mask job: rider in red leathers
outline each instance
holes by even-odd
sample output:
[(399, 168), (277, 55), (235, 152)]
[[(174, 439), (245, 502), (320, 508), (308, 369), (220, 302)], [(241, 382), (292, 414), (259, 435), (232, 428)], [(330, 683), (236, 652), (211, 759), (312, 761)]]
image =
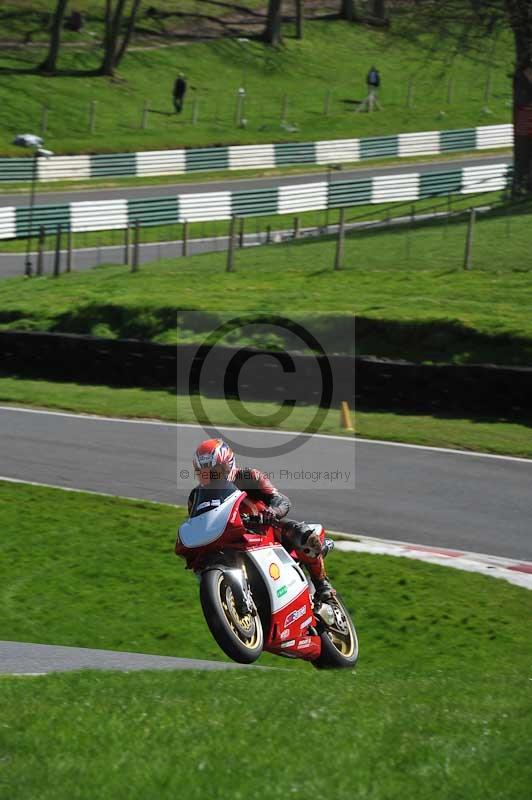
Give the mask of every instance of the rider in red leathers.
[[(323, 558), (331, 547), (325, 544), (323, 532), (318, 534), (304, 522), (286, 519), (291, 504), (288, 498), (277, 490), (266, 475), (257, 469), (237, 468), (234, 454), (230, 447), (221, 439), (210, 439), (201, 443), (194, 454), (193, 463), (195, 473), (201, 486), (207, 486), (213, 481), (223, 479), (232, 483), (239, 489), (246, 492), (251, 508), (255, 500), (266, 504), (266, 510), (261, 513), (262, 524), (273, 524), (277, 540), (289, 551), (295, 549), (298, 559), (307, 567), (315, 587), (315, 600), (324, 601), (334, 596), (335, 592), (327, 577)], [(193, 516), (198, 496), (198, 486), (191, 491), (188, 500), (188, 514)], [(175, 549), (176, 555), (185, 556), (187, 551), (177, 539)]]

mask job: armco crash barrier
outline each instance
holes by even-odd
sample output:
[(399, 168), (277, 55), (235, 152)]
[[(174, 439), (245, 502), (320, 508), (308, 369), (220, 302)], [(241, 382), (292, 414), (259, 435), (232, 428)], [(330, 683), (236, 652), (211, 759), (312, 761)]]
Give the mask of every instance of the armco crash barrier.
[[(34, 206), (32, 218), (32, 231), (35, 236), (41, 227), (48, 233), (54, 233), (60, 223), (63, 231), (82, 232), (125, 229), (137, 223), (147, 226), (216, 220), (228, 220), (233, 216), (239, 217), (296, 213), (314, 210), (332, 209), (367, 204), (410, 201), (453, 194), (465, 195), (504, 190), (511, 176), (511, 166), (505, 163), (460, 168), (438, 172), (417, 173), (413, 172), (334, 182), (319, 181), (310, 183), (249, 190), (188, 193), (158, 198), (126, 199), (75, 202), (68, 204)], [(29, 230), (30, 214), (27, 206), (0, 207), (0, 240), (27, 237)]]
[[(0, 369), (8, 373), (103, 384), (167, 388), (185, 394), (197, 388), (206, 396), (221, 397), (225, 391), (234, 396), (238, 385), (243, 400), (278, 401), (297, 400), (312, 404), (323, 402), (322, 378), (319, 360), (310, 355), (232, 348), (219, 348), (206, 359), (198, 358), (198, 348), (194, 345), (174, 346), (134, 340), (113, 340), (70, 334), (0, 331)], [(531, 419), (532, 415), (532, 367), (432, 365), (388, 361), (369, 357), (337, 356), (328, 357), (328, 365), (321, 363), (327, 380), (327, 368), (331, 370), (333, 391), (330, 399), (336, 407), (342, 399), (352, 406), (385, 410), (484, 414)]]
[[(65, 156), (55, 156), (49, 159), (38, 159), (38, 181), (99, 178), (111, 176), (115, 177), (173, 175), (205, 171), (263, 169), (302, 164), (325, 165), (339, 163), (352, 163), (373, 158), (393, 157), (397, 158), (465, 151), (507, 148), (513, 146), (513, 128), (510, 123), (466, 129), (409, 133), (370, 138), (235, 146), (224, 146), (189, 149)], [(0, 158), (0, 181), (30, 181), (32, 176), (32, 157), (20, 158)]]

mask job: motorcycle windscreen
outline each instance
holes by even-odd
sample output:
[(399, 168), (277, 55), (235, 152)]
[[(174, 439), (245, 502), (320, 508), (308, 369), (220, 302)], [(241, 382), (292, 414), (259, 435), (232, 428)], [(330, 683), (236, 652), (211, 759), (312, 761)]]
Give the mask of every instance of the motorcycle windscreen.
[(179, 539), (184, 546), (191, 549), (205, 546), (214, 542), (222, 535), (226, 528), (237, 499), (244, 494), (241, 490), (236, 490), (227, 496), (215, 497), (211, 496), (202, 502), (209, 503), (207, 507), (201, 508), (201, 502), (196, 504), (196, 508), (199, 514), (190, 518), (179, 527)]

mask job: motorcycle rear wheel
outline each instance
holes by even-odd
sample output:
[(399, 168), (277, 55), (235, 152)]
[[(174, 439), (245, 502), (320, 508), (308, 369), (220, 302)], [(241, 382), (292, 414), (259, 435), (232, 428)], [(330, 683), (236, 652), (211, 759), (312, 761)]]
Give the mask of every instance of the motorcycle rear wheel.
[(358, 639), (355, 627), (349, 613), (340, 597), (336, 596), (331, 605), (335, 613), (335, 623), (331, 626), (324, 626), (320, 633), (322, 648), (319, 658), (311, 663), (318, 669), (353, 668), (357, 663), (359, 650)]
[(212, 569), (202, 573), (200, 587), (200, 600), (205, 618), (212, 635), (220, 647), (230, 658), (239, 663), (253, 663), (262, 653), (264, 640), (262, 624), (257, 613), (240, 616), (236, 608), (233, 593), (222, 569)]

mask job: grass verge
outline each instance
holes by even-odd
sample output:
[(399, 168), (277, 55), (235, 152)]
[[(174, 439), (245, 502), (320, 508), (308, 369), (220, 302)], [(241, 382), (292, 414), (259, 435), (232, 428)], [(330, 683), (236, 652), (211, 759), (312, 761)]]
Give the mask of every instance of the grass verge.
[[(357, 410), (354, 416), (357, 437), (467, 450), (532, 458), (532, 436), (530, 430), (531, 421), (516, 421), (477, 417), (469, 418)], [(196, 424), (198, 420), (187, 396), (178, 396), (168, 391), (61, 383), (0, 376), (0, 403), (127, 418), (155, 418), (173, 422)], [(280, 406), (273, 403), (248, 402), (241, 404), (220, 399), (202, 397), (202, 403), (209, 420), (217, 426), (249, 427), (249, 422), (242, 413), (242, 409), (262, 420), (256, 426), (267, 428), (271, 426), (271, 419)], [(312, 406), (295, 406), (290, 416), (274, 429), (305, 430), (315, 416), (317, 409)], [(339, 409), (332, 408), (327, 414), (316, 433), (335, 435), (352, 435), (340, 427)]]
[[(343, 270), (333, 271), (336, 243), (332, 238), (245, 249), (237, 253), (235, 271), (227, 274), (225, 253), (214, 253), (145, 265), (134, 275), (121, 266), (96, 268), (83, 273), (32, 280), (17, 278), (2, 281), (3, 298), (0, 325), (4, 329), (35, 329), (176, 342), (176, 333), (180, 342), (200, 342), (220, 323), (235, 316), (271, 313), (287, 315), (308, 325), (329, 352), (347, 351), (428, 362), (532, 364), (532, 266), (530, 260), (530, 216), (529, 211), (516, 216), (499, 211), (480, 217), (475, 228), (472, 269), (465, 271), (463, 265), (467, 226), (466, 221), (436, 222), (381, 231), (357, 231), (346, 238)], [(235, 331), (230, 342), (286, 347), (291, 344), (282, 333), (269, 334), (257, 325)], [(357, 315), (356, 342), (352, 343), (352, 316)]]
[[(184, 793), (191, 798), (277, 798), (280, 791), (301, 798), (316, 792), (340, 800), (369, 796), (382, 800), (407, 793), (416, 800), (427, 797), (515, 800), (527, 799), (532, 775), (529, 753), (532, 642), (522, 620), (532, 613), (532, 593), (498, 580), (404, 559), (332, 553), (328, 560), (332, 577), (356, 617), (362, 652), (356, 673), (321, 674), (304, 664), (264, 658), (263, 662), (287, 668), (276, 672), (139, 674), (121, 675), (89, 672), (33, 678), (0, 677), (3, 701), (0, 735), (0, 789), (13, 800), (80, 798), (171, 798)], [(1, 536), (1, 639), (142, 651), (170, 655), (222, 658), (201, 617), (195, 581), (172, 556), (171, 545), (181, 512), (166, 506), (0, 483)], [(286, 748), (291, 740), (302, 743), (308, 753), (320, 753), (328, 741), (327, 757), (295, 758)]]

